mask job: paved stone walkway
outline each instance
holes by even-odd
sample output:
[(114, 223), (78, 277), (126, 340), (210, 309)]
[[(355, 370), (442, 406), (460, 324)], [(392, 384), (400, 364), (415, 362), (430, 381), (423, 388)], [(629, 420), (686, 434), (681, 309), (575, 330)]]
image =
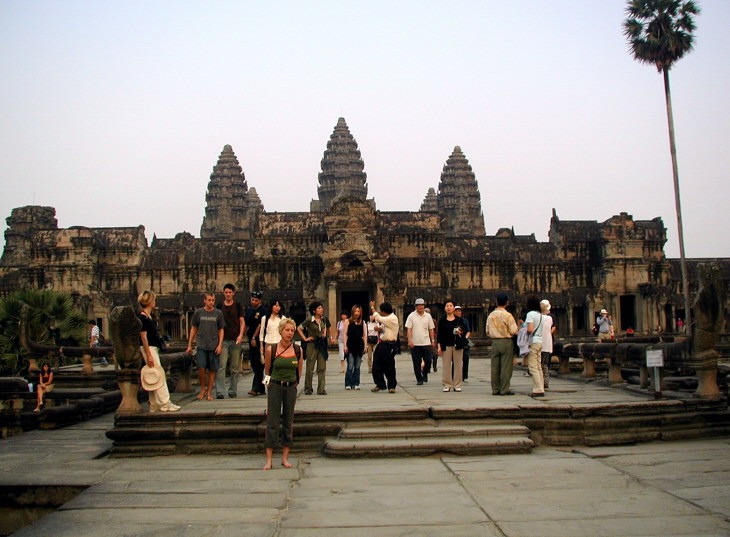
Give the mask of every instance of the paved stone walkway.
[[(112, 424), (112, 415), (55, 431), (35, 431), (0, 441), (0, 485), (75, 485), (89, 488), (57, 510), (14, 534), (20, 537), (151, 536), (351, 537), (432, 536), (436, 537), (537, 536), (730, 536), (730, 438), (591, 448), (537, 448), (529, 455), (342, 460), (326, 458), (315, 452), (292, 452), (294, 468), (263, 471), (263, 455), (225, 456), (181, 456), (121, 459), (104, 456), (111, 444), (103, 434)], [(335, 405), (339, 408), (375, 400), (378, 405), (404, 398), (438, 398), (459, 396), (491, 398), (488, 391), (488, 360), (473, 360), (473, 378), (461, 394), (441, 393), (436, 383), (423, 387), (407, 382), (408, 361), (398, 360), (404, 386), (399, 395), (344, 391), (336, 360), (330, 361), (328, 397), (301, 397), (299, 405)], [(586, 402), (626, 401), (636, 397), (624, 391), (556, 378), (554, 397)], [(190, 396), (183, 400), (187, 407), (265, 404), (262, 397), (209, 402), (185, 402)], [(515, 389), (525, 393), (529, 386), (521, 371), (515, 371)], [(523, 394), (508, 399), (533, 400)]]

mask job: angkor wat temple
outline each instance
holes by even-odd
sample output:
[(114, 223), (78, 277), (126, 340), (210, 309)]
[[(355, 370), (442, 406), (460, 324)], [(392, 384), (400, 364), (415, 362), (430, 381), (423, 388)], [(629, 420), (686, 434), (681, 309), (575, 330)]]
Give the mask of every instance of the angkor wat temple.
[[(531, 293), (550, 300), (562, 335), (588, 335), (596, 311), (606, 307), (613, 315), (617, 330), (632, 328), (641, 333), (675, 329), (677, 319), (683, 317), (679, 261), (665, 258), (666, 231), (662, 219), (636, 220), (625, 212), (602, 221), (562, 221), (553, 210), (548, 242), (538, 242), (533, 235), (519, 236), (505, 227), (492, 236), (486, 234), (477, 179), (462, 150), (457, 146), (445, 162), (437, 188), (428, 188), (419, 212), (381, 212), (370, 198), (361, 153), (343, 117), (339, 119), (325, 150), (318, 179), (318, 199), (312, 200), (309, 212), (267, 212), (254, 188), (249, 186), (232, 147), (226, 145), (212, 170), (206, 196), (206, 208), (199, 239), (186, 232), (148, 244), (144, 226), (117, 228), (58, 227), (54, 207), (30, 206), (15, 208), (7, 219), (6, 242), (0, 265), (0, 295), (25, 287), (48, 288), (72, 293), (80, 307), (105, 329), (112, 306), (132, 304), (141, 290), (154, 289), (164, 331), (174, 339), (185, 338), (190, 314), (202, 304), (201, 291), (221, 292), (225, 283), (234, 283), (241, 292), (237, 298), (247, 303), (247, 290), (262, 290), (265, 299), (277, 296), (287, 305), (286, 313), (301, 320), (311, 299), (324, 301), (329, 318), (336, 319), (340, 310), (372, 300), (392, 302), (401, 321), (420, 296), (438, 313), (447, 297), (462, 305), (477, 335), (483, 335), (485, 320), (499, 290), (508, 290), (518, 312)], [(696, 291), (696, 260), (688, 260), (692, 294)], [(719, 260), (726, 281), (730, 280), (730, 259)]]

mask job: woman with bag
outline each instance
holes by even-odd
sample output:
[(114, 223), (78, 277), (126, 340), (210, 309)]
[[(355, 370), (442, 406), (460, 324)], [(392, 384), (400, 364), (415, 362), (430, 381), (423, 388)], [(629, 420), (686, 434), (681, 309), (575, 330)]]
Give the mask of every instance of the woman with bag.
[(293, 444), (293, 423), (294, 411), (297, 395), (297, 388), (302, 371), (303, 361), (301, 348), (294, 344), (293, 340), (296, 329), (296, 323), (292, 320), (287, 318), (280, 321), (278, 325), (280, 340), (276, 344), (268, 345), (265, 350), (264, 378), (263, 382), (267, 389), (268, 394), (267, 405), (267, 424), (265, 441), (266, 463), (263, 469), (268, 470), (272, 468), (273, 450), (282, 445), (282, 455), (281, 464), (286, 468), (291, 468), (292, 464), (288, 460), (290, 449)]
[(542, 334), (544, 325), (539, 298), (533, 295), (528, 297), (527, 304), (528, 313), (526, 317), (527, 330), (530, 340), (530, 348), (528, 356), (528, 368), (532, 378), (533, 383), (532, 390), (532, 397), (544, 397), (544, 380), (541, 362)]
[(439, 320), (437, 336), (438, 355), (443, 357), (442, 366), (442, 377), (443, 391), (448, 392), (452, 390), (456, 392), (461, 392), (463, 369), (463, 350), (466, 343), (465, 339), (466, 328), (462, 320), (455, 315), (455, 305), (453, 301), (447, 300), (444, 305), (445, 317)]
[(148, 392), (149, 398), (150, 412), (171, 412), (178, 411), (180, 407), (172, 403), (170, 397), (159, 355), (159, 349), (161, 345), (161, 338), (156, 323), (152, 318), (152, 312), (156, 304), (156, 294), (152, 291), (145, 291), (139, 295), (138, 300), (141, 310), (138, 316), (142, 324), (140, 331), (140, 348), (144, 361), (149, 368), (156, 369), (161, 372), (163, 381), (157, 389)]

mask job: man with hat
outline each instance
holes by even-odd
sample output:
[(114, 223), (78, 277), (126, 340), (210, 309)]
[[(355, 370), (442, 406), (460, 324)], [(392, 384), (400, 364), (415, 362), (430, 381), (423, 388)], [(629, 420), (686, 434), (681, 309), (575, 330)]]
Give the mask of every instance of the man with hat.
[(428, 382), (428, 373), (431, 367), (432, 348), (435, 343), (435, 327), (434, 322), (430, 314), (425, 312), (425, 300), (418, 297), (415, 301), (415, 311), (409, 314), (405, 324), (407, 331), (408, 345), (411, 350), (414, 372), (418, 386)]
[(598, 341), (600, 342), (604, 340), (610, 339), (610, 334), (612, 330), (612, 319), (605, 308), (600, 310), (600, 314), (596, 320), (596, 324), (598, 328)]
[(507, 293), (499, 292), (497, 296), (497, 306), (489, 315), (487, 319), (487, 334), (491, 340), (491, 381), (492, 395), (510, 396), (515, 394), (510, 389), (511, 378), (513, 371), (513, 337), (517, 334), (518, 328), (513, 315), (506, 310), (509, 301)]
[(265, 395), (266, 391), (263, 383), (264, 373), (264, 364), (262, 363), (261, 350), (258, 343), (261, 326), (261, 319), (267, 314), (267, 310), (262, 304), (262, 293), (259, 291), (252, 291), (250, 295), (250, 305), (247, 309), (244, 317), (249, 345), (249, 359), (253, 374), (252, 389), (247, 393), (254, 396), (261, 395)]

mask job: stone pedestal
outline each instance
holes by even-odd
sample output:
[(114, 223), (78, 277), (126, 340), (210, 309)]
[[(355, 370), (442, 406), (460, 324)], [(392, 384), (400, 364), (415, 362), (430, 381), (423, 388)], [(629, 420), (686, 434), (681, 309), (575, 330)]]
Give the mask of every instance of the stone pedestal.
[(587, 358), (583, 357), (583, 371), (581, 374), (582, 377), (590, 378), (594, 378), (596, 375), (595, 364), (595, 360), (592, 358)]
[(705, 369), (697, 370), (698, 386), (694, 394), (698, 397), (709, 399), (720, 399), (723, 395), (719, 389), (717, 383), (717, 368), (713, 369)]
[(559, 373), (562, 374), (568, 374), (570, 373), (569, 362), (569, 358), (567, 357), (562, 357), (562, 355), (559, 359)]
[(180, 376), (175, 390), (176, 393), (192, 393), (194, 390), (192, 384), (192, 367), (180, 372)]
[(87, 354), (82, 355), (82, 372), (85, 374), (90, 375), (94, 374), (94, 369), (92, 363), (92, 356)]
[(122, 400), (116, 412), (120, 414), (130, 414), (142, 412), (142, 408), (137, 399), (139, 390), (139, 385), (130, 381), (118, 381), (119, 389), (122, 395)]
[(608, 371), (608, 379), (611, 384), (623, 384), (624, 380), (621, 373), (621, 365), (617, 363), (614, 359), (608, 359), (609, 370)]

